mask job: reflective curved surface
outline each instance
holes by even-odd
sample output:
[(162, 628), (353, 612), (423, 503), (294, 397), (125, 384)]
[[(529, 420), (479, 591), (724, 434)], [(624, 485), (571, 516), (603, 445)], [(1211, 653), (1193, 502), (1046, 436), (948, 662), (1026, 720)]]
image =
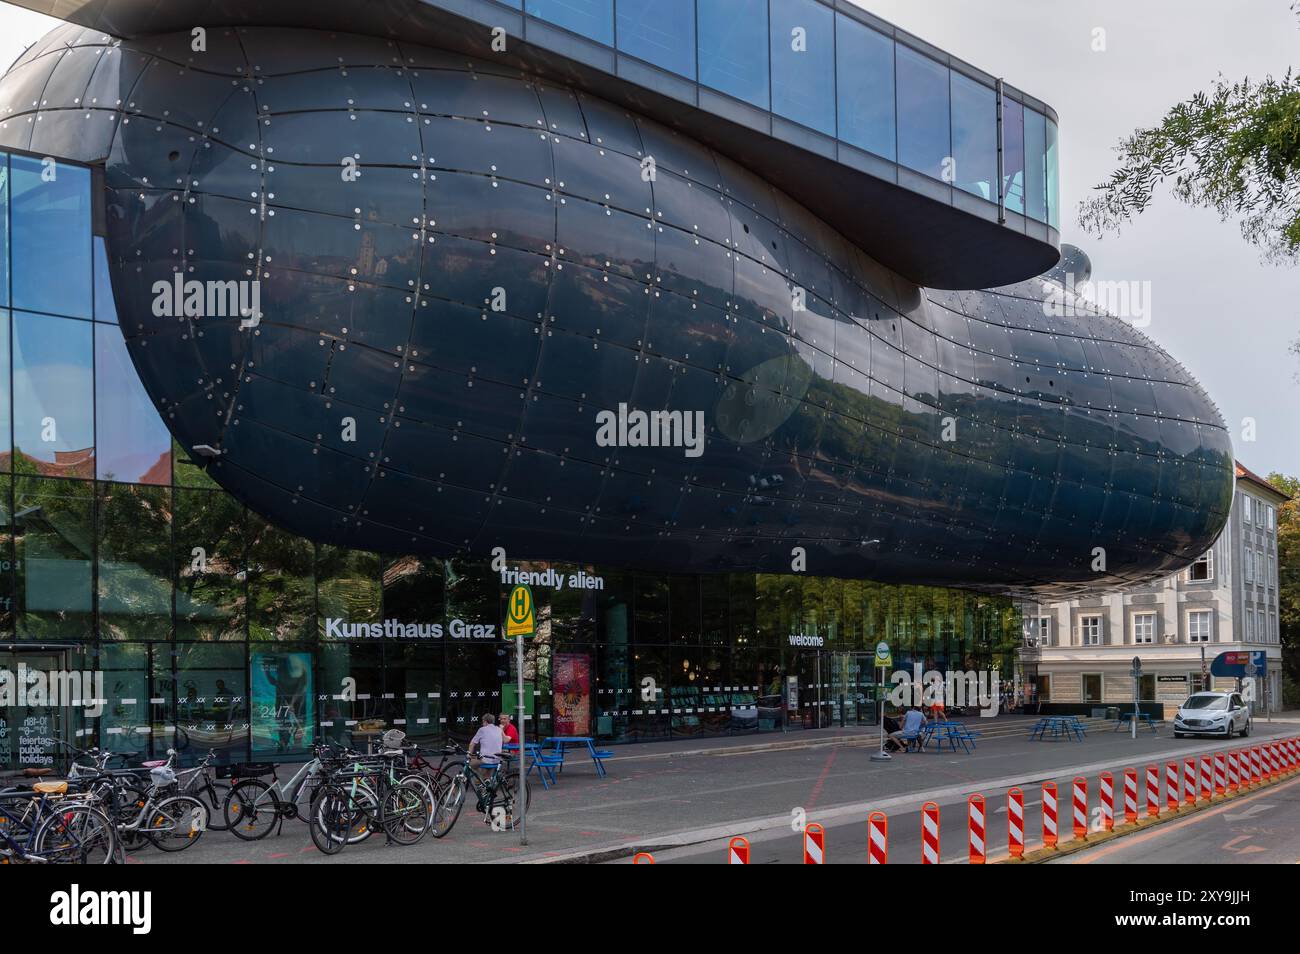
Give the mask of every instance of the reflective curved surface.
[(1232, 491), (1231, 444), (1213, 403), (1181, 366), (1127, 323), (1098, 313), (1052, 282), (1036, 281), (991, 292), (928, 292), (889, 272), (745, 168), (653, 122), (560, 87), (494, 73), (454, 55), (373, 39), (255, 28), (228, 35), (197, 59), (185, 35), (124, 44), (78, 28), (63, 28), (31, 49), (0, 83), (0, 146), (106, 165), (108, 261), (120, 325), (136, 368), (172, 431), (221, 485), (282, 526), (322, 542), (401, 553), (482, 553), (675, 569), (789, 571), (801, 548), (810, 574), (1053, 592), (1154, 578), (1189, 562), (1209, 546), (1225, 522)]

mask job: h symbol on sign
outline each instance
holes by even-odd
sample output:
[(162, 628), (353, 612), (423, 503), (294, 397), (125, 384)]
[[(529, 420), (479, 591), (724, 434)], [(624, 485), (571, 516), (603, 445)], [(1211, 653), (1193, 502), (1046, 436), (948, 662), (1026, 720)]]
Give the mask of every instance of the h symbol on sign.
[(528, 608), (527, 601), (527, 597), (524, 591), (518, 591), (514, 597), (514, 611), (512, 615), (516, 618), (521, 620), (526, 617)]

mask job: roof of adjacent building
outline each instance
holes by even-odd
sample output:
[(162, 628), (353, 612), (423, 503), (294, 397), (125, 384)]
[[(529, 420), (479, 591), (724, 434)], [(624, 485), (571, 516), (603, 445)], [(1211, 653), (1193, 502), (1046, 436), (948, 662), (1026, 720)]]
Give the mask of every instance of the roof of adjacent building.
[(1282, 490), (1265, 478), (1253, 472), (1238, 461), (1234, 461), (1235, 476), (1239, 481), (1243, 480), (1255, 484), (1258, 488), (1275, 495), (1282, 501), (1291, 500), (1291, 495)]

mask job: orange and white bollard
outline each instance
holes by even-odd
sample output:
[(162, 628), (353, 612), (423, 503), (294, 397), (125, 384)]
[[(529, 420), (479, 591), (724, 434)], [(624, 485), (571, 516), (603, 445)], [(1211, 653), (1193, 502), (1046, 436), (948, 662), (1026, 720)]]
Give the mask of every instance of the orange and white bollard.
[(921, 813), (922, 843), (922, 864), (940, 864), (940, 809), (936, 802), (928, 802), (923, 805)]
[(1196, 762), (1194, 758), (1187, 758), (1184, 762), (1183, 785), (1183, 800), (1188, 806), (1196, 803), (1197, 795)]
[(1147, 817), (1158, 817), (1160, 813), (1159, 770), (1158, 765), (1147, 765), (1146, 770), (1146, 811)]
[(983, 796), (977, 793), (968, 797), (968, 826), (969, 858), (970, 864), (982, 864), (986, 863), (985, 814), (985, 800)]
[(637, 852), (633, 858), (633, 864), (654, 864), (655, 862), (652, 854), (648, 852)]
[(1113, 785), (1113, 775), (1109, 772), (1101, 772), (1099, 780), (1099, 793), (1102, 812), (1102, 821), (1103, 829), (1107, 831), (1113, 830), (1114, 824)]
[(868, 818), (868, 864), (886, 864), (888, 859), (888, 822), (887, 817), (882, 811), (871, 812)]
[(1277, 744), (1270, 744), (1268, 747), (1270, 766), (1271, 770), (1270, 777), (1276, 779), (1281, 773), (1281, 768)]
[(1080, 776), (1073, 779), (1073, 804), (1072, 808), (1073, 834), (1076, 839), (1086, 840), (1088, 832), (1088, 806), (1087, 783), (1086, 778)]
[(1251, 782), (1257, 785), (1261, 782), (1263, 777), (1262, 770), (1262, 759), (1259, 746), (1254, 746), (1249, 751), (1249, 756), (1251, 771)]
[(1124, 816), (1126, 824), (1132, 825), (1136, 823), (1138, 816), (1138, 787), (1137, 770), (1133, 768), (1127, 768), (1124, 774)]
[(1232, 751), (1227, 754), (1226, 764), (1227, 782), (1227, 787), (1229, 792), (1237, 792), (1239, 787), (1239, 759), (1237, 751)]
[(730, 840), (728, 846), (728, 864), (737, 865), (746, 865), (750, 863), (750, 844), (746, 838), (738, 836)]
[(1181, 803), (1179, 786), (1180, 780), (1179, 764), (1175, 761), (1167, 762), (1165, 784), (1166, 806), (1170, 812), (1177, 812)]
[(1213, 784), (1211, 758), (1209, 755), (1202, 755), (1200, 762), (1200, 790), (1202, 799), (1208, 801), (1212, 799), (1213, 793)]
[(1043, 839), (1044, 846), (1050, 848), (1056, 848), (1058, 844), (1057, 787), (1054, 782), (1049, 781), (1042, 784), (1042, 805)]
[(1008, 820), (1008, 851), (1010, 856), (1014, 858), (1022, 858), (1024, 854), (1024, 800), (1023, 791), (1018, 787), (1014, 787), (1008, 790), (1007, 816)]
[(804, 864), (825, 864), (825, 834), (823, 826), (817, 823), (810, 823), (805, 826), (803, 845)]
[(1226, 758), (1224, 752), (1219, 752), (1214, 754), (1214, 794), (1219, 797), (1223, 796), (1227, 790), (1226, 765), (1225, 764)]

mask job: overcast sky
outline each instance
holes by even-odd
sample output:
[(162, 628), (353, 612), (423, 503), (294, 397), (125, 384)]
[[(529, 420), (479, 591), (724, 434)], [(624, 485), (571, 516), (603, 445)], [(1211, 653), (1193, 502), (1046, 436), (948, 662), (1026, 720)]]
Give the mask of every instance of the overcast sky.
[[(1097, 241), (1080, 234), (1074, 216), (1078, 204), (1114, 167), (1113, 144), (1136, 127), (1156, 123), (1169, 106), (1210, 85), (1219, 74), (1230, 79), (1282, 74), (1300, 58), (1300, 24), (1286, 0), (856, 0), (861, 6), (1053, 105), (1061, 117), (1062, 240), (1083, 246), (1091, 255), (1096, 280), (1151, 282), (1151, 324), (1145, 330), (1197, 375), (1217, 402), (1232, 432), (1237, 457), (1252, 470), (1300, 474), (1299, 360), (1287, 350), (1300, 331), (1300, 269), (1262, 265), (1257, 251), (1243, 242), (1235, 222), (1221, 222), (1213, 211), (1188, 209), (1165, 195), (1120, 235)], [(0, 3), (0, 63), (6, 64), (54, 24), (54, 20)], [(1256, 441), (1243, 441), (1242, 420), (1256, 420)], [(1105, 52), (1092, 51), (1096, 28), (1105, 29)]]

